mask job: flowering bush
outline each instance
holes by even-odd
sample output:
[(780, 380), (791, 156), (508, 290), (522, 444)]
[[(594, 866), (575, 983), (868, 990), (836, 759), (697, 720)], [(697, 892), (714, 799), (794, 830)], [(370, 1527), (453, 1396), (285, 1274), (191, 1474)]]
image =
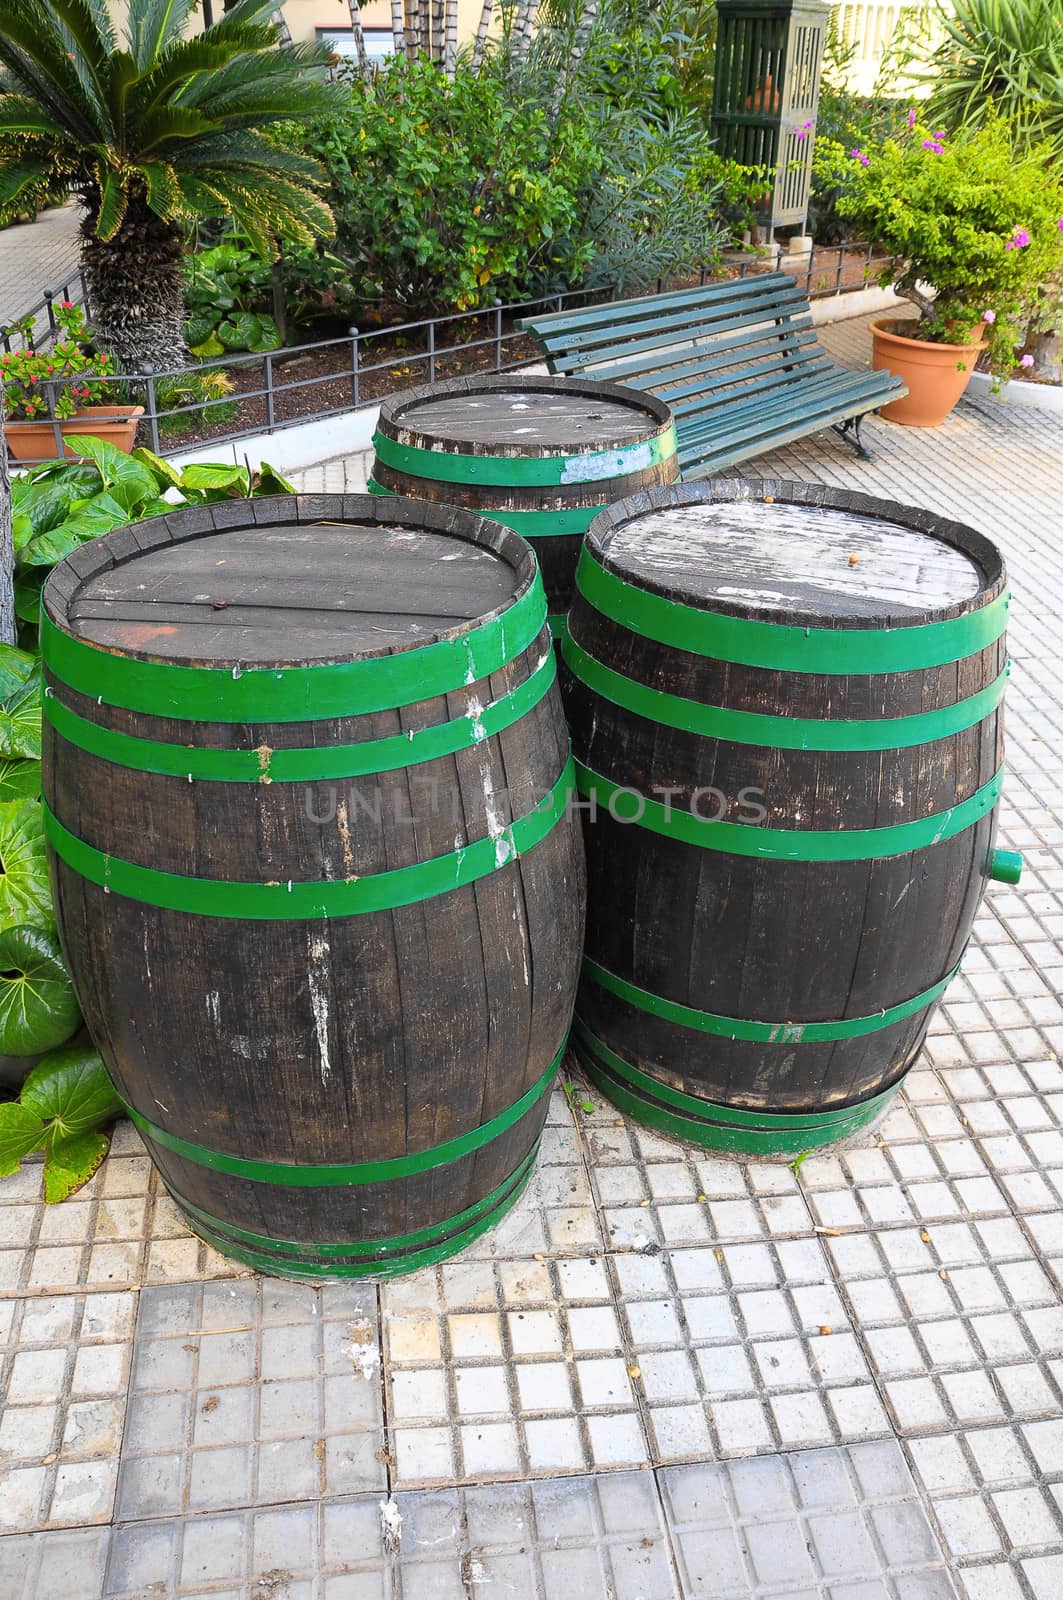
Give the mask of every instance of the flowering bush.
[[(68, 301), (55, 306), (55, 314), (63, 336), (47, 351), (37, 351), (29, 343), (21, 350), (0, 355), (0, 379), (3, 385), (5, 412), (8, 420), (33, 420), (49, 417), (49, 395), (57, 418), (71, 418), (84, 406), (105, 403), (110, 399), (110, 387), (106, 380), (114, 371), (113, 357), (102, 353), (91, 353), (85, 348), (93, 332), (86, 324), (83, 311)], [(15, 326), (28, 342), (32, 331), (32, 318)]]
[(838, 208), (868, 238), (894, 258), (879, 278), (919, 308), (921, 321), (910, 328), (910, 336), (936, 342), (961, 344), (974, 342), (983, 329), (991, 371), (1003, 378), (1014, 368), (1026, 328), (1054, 274), (1063, 266), (1063, 188), (1040, 150), (1017, 158), (1007, 123), (993, 117), (980, 130), (954, 138), (924, 126), (912, 115), (899, 136), (873, 150), (852, 150), (849, 182)]

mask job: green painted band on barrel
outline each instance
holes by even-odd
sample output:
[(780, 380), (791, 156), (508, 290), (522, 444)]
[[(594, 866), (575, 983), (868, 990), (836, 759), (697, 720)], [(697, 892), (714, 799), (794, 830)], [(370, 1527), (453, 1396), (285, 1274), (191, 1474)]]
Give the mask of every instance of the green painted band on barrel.
[(394, 469), (437, 482), (445, 482), (506, 487), (566, 485), (591, 483), (646, 470), (675, 456), (678, 438), (672, 423), (661, 433), (637, 443), (594, 452), (538, 457), (473, 456), (401, 444), (377, 431), (372, 440), (378, 459)]
[(567, 1047), (567, 1036), (542, 1075), (517, 1101), (489, 1121), (444, 1143), (412, 1154), (368, 1162), (350, 1163), (299, 1164), (263, 1161), (219, 1152), (167, 1132), (130, 1106), (126, 1106), (131, 1120), (146, 1137), (194, 1164), (256, 1182), (299, 1188), (351, 1187), (403, 1179), (448, 1165), (478, 1150), (507, 1132), (547, 1094)]
[[(664, 836), (703, 848), (739, 855), (798, 861), (859, 861), (905, 854), (943, 842), (977, 823), (995, 804), (1003, 785), (1003, 769), (965, 800), (946, 811), (886, 827), (821, 831), (771, 828), (704, 818), (693, 812), (657, 802), (631, 788), (617, 784), (576, 761), (576, 779), (580, 794), (609, 811), (616, 821), (636, 824)], [(712, 788), (698, 788), (691, 796), (718, 795)]]
[(519, 721), (545, 697), (556, 677), (555, 653), (549, 650), (540, 665), (521, 685), (474, 713), (415, 731), (352, 745), (272, 749), (264, 746), (248, 750), (222, 750), (147, 739), (104, 727), (80, 716), (56, 698), (52, 689), (44, 690), (43, 717), (67, 743), (110, 762), (129, 769), (198, 780), (251, 783), (306, 782), (362, 776), (415, 766), (475, 745)]
[(806, 719), (748, 712), (707, 705), (654, 688), (619, 673), (595, 659), (568, 636), (561, 651), (572, 674), (591, 690), (626, 710), (669, 727), (730, 742), (797, 750), (873, 751), (913, 747), (942, 739), (971, 727), (993, 713), (1003, 700), (1008, 674), (1007, 668), (984, 690), (938, 710), (903, 717), (860, 720)]
[[(599, 505), (561, 508), (556, 510), (519, 510), (507, 508), (475, 508), (475, 514), (508, 527), (522, 536), (531, 539), (558, 536), (584, 535), (593, 520), (604, 509)], [(370, 477), (367, 484), (368, 492), (381, 496), (394, 495), (395, 491), (386, 488)]]
[(734, 617), (673, 601), (631, 584), (607, 570), (584, 547), (575, 576), (579, 592), (599, 612), (637, 634), (674, 648), (732, 663), (774, 670), (831, 675), (855, 675), (920, 670), (961, 660), (995, 643), (1005, 631), (1009, 598), (1005, 593), (981, 608), (945, 621), (884, 629), (836, 629), (796, 627)]
[(898, 1023), (928, 1007), (942, 994), (959, 970), (959, 963), (943, 978), (916, 996), (868, 1016), (821, 1022), (768, 1022), (718, 1015), (671, 1001), (635, 985), (613, 973), (590, 958), (584, 957), (583, 971), (594, 983), (639, 1009), (695, 1031), (727, 1038), (781, 1045), (810, 1044), (862, 1037)]
[(57, 629), (42, 609), (40, 638), (43, 663), (53, 677), (86, 696), (112, 706), (166, 717), (219, 722), (265, 722), (308, 721), (345, 717), (403, 706), (455, 691), (493, 673), (517, 657), (534, 641), (546, 622), (546, 598), (538, 572), (523, 594), (507, 609), (461, 634), (389, 655), (339, 663), (280, 668), (200, 667), (119, 655)]
[[(373, 1259), (350, 1261), (335, 1260), (299, 1261), (278, 1253), (274, 1248), (255, 1247), (237, 1242), (171, 1190), (174, 1200), (186, 1214), (193, 1229), (203, 1240), (224, 1255), (264, 1273), (308, 1280), (325, 1279), (389, 1278), (446, 1260), (472, 1243), (490, 1228), (496, 1226), (521, 1197), (531, 1176), (537, 1145), (526, 1164), (522, 1164), (515, 1176), (507, 1181), (491, 1209), (443, 1240), (398, 1256), (383, 1255)], [(267, 1245), (274, 1246), (279, 1242), (270, 1240)]]
[[(323, 1266), (337, 1260), (336, 1270), (343, 1274), (346, 1265), (354, 1273), (377, 1271), (389, 1258), (402, 1257), (402, 1271), (411, 1270), (411, 1261), (421, 1265), (445, 1257), (477, 1235), (471, 1231), (480, 1219), (487, 1217), (487, 1225), (493, 1224), (508, 1201), (515, 1199), (534, 1165), (540, 1143), (538, 1139), (517, 1167), (491, 1192), (461, 1212), (442, 1221), (388, 1239), (317, 1242), (280, 1239), (247, 1230), (209, 1213), (176, 1192), (171, 1184), (166, 1184), (175, 1201), (189, 1216), (194, 1227), (209, 1228), (228, 1247), (233, 1243), (252, 1247), (286, 1268), (288, 1257), (317, 1256)], [(356, 1258), (352, 1263), (342, 1261), (350, 1256)]]
[(555, 827), (565, 813), (574, 784), (571, 755), (557, 780), (538, 806), (496, 835), (478, 839), (456, 851), (388, 871), (342, 880), (278, 883), (199, 879), (152, 869), (102, 853), (64, 828), (48, 807), (43, 805), (44, 832), (55, 854), (81, 876), (109, 891), (143, 903), (171, 910), (221, 918), (282, 921), (345, 917), (417, 903), (476, 881), (526, 855)]
[(578, 1058), (596, 1087), (618, 1108), (649, 1127), (707, 1148), (759, 1155), (797, 1155), (819, 1146), (834, 1143), (861, 1131), (885, 1111), (898, 1090), (899, 1082), (878, 1094), (851, 1107), (815, 1113), (752, 1112), (699, 1099), (674, 1090), (623, 1061), (577, 1018), (572, 1036)]

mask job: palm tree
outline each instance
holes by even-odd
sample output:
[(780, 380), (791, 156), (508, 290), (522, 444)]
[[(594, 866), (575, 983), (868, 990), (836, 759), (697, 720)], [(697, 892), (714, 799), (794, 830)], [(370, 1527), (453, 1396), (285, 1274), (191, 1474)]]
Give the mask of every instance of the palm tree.
[(125, 0), (125, 40), (120, 44), (104, 0), (0, 0), (0, 135), (22, 137), (25, 155), (0, 169), (0, 205), (45, 176), (65, 182), (85, 207), (81, 254), (98, 343), (114, 352), (122, 370), (170, 369), (185, 362), (182, 258), (193, 220), (230, 216), (257, 246), (270, 253), (278, 236), (306, 243), (333, 231), (330, 211), (315, 191), (323, 176), (316, 163), (280, 148), (261, 131), (270, 124), (339, 108), (344, 91), (326, 81), (327, 46), (278, 44), (274, 0), (241, 0), (202, 33), (184, 36), (196, 0)]

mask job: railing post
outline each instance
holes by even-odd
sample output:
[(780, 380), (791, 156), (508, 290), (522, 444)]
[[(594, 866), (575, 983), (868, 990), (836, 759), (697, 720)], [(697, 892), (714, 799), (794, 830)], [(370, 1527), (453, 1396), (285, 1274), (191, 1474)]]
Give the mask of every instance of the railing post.
[(358, 409), (360, 400), (359, 391), (360, 386), (359, 377), (359, 328), (353, 325), (348, 328), (352, 344), (352, 400), (354, 408)]
[(63, 460), (65, 456), (65, 448), (61, 426), (55, 410), (55, 401), (56, 379), (46, 379), (45, 383), (47, 404), (54, 435), (57, 459)]
[(495, 315), (495, 372), (501, 372), (502, 366), (502, 302), (497, 296), (494, 301)]
[(844, 262), (844, 243), (838, 245), (838, 259), (836, 273), (836, 279), (835, 292), (841, 294)]
[(428, 322), (428, 383), (435, 383), (435, 318)]
[(161, 442), (159, 429), (153, 364), (149, 362), (143, 362), (147, 389), (148, 419), (152, 443), (151, 447), (155, 454), (161, 454)]
[(53, 292), (47, 290), (44, 295), (45, 307), (48, 319), (50, 334), (54, 335), (56, 333), (58, 326), (53, 307)]
[(275, 414), (272, 353), (267, 351), (264, 355), (264, 372), (266, 397), (267, 427), (270, 432), (274, 431), (276, 421)]
[(281, 336), (282, 344), (287, 344), (288, 333), (282, 271), (279, 258), (273, 261), (271, 271), (272, 305), (274, 321), (277, 325)]

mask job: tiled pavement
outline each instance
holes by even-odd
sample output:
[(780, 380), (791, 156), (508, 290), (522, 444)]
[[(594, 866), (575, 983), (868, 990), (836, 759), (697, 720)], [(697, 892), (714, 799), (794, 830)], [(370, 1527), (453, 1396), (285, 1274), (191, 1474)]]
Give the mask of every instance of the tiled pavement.
[[(81, 215), (78, 206), (69, 205), (41, 212), (35, 222), (15, 225), (0, 231), (0, 327), (8, 324), (42, 299), (44, 291), (54, 291), (75, 276), (78, 260), (78, 231)], [(69, 286), (75, 298), (81, 297), (78, 285), (72, 281)], [(37, 331), (42, 332), (47, 323), (43, 317), (38, 320)]]
[[(812, 441), (758, 466), (933, 506), (982, 528), (1005, 546), (1015, 587), (1004, 842), (1027, 856), (1022, 886), (990, 888), (965, 964), (936, 1019), (925, 1055), (886, 1122), (856, 1146), (787, 1166), (721, 1161), (635, 1128), (599, 1102), (588, 1116), (556, 1093), (541, 1164), (521, 1205), (458, 1260), (388, 1284), (310, 1288), (248, 1278), (187, 1237), (126, 1128), (105, 1168), (77, 1199), (45, 1213), (34, 1171), (0, 1182), (0, 1334), (9, 1344), (0, 1373), (0, 1596), (88, 1600), (207, 1595), (228, 1600), (780, 1600), (1056, 1600), (1063, 1595), (1063, 1017), (1063, 830), (1055, 812), (1060, 769), (1063, 429), (1044, 415), (966, 401), (945, 428), (925, 433), (870, 424), (877, 461), (862, 465), (831, 440)], [(307, 488), (358, 487), (356, 476), (335, 463), (306, 474)], [(841, 324), (825, 338), (855, 363), (863, 358), (862, 329)], [(385, 1551), (381, 1505), (402, 1520), (398, 1555)]]

